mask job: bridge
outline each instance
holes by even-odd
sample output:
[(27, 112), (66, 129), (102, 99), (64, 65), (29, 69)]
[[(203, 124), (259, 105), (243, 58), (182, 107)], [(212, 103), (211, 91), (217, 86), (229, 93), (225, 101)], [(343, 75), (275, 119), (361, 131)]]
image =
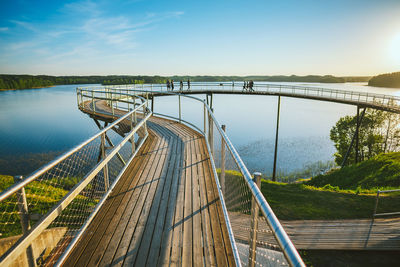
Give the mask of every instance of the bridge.
[[(329, 229), (322, 222), (306, 225), (302, 222), (279, 222), (260, 190), (260, 173), (251, 175), (234, 147), (213, 113), (212, 94), (251, 94), (306, 98), (354, 105), (360, 108), (373, 108), (400, 113), (399, 99), (392, 96), (293, 86), (259, 84), (250, 89), (230, 83), (216, 84), (194, 84), (177, 92), (169, 91), (162, 85), (138, 85), (77, 88), (77, 100), (79, 109), (89, 115), (100, 129), (98, 133), (27, 177), (14, 179), (16, 183), (0, 194), (0, 200), (5, 206), (0, 215), (1, 231), (7, 243), (0, 259), (2, 265), (50, 265), (67, 266), (120, 265), (153, 266), (164, 265), (275, 266), (280, 265), (305, 266), (295, 248), (309, 248), (321, 244), (326, 248), (332, 248), (315, 229)], [(362, 231), (341, 244), (343, 249), (352, 247), (356, 249), (398, 249), (397, 221), (376, 221), (371, 224), (369, 220), (363, 224)], [(177, 115), (153, 113), (157, 97), (175, 96)], [(199, 113), (203, 119), (200, 126), (185, 119), (180, 101), (183, 97), (199, 107)], [(382, 230), (382, 235), (371, 232), (372, 226), (388, 230), (388, 222), (394, 230), (389, 234)], [(351, 230), (357, 222), (340, 224), (342, 230), (347, 224)], [(199, 99), (196, 94), (206, 94), (207, 100)], [(51, 198), (51, 205), (44, 201)], [(309, 236), (319, 236), (318, 240)]]

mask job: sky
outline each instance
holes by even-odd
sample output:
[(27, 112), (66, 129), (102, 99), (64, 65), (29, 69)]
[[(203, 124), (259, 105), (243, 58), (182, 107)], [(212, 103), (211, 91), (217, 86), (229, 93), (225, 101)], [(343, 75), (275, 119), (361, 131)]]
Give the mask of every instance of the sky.
[(0, 0), (0, 73), (8, 74), (87, 75), (290, 75), (368, 75), (400, 71), (400, 0), (322, 0), (318, 1), (296, 0), (263, 0), (195, 1), (139, 0), (85, 1)]

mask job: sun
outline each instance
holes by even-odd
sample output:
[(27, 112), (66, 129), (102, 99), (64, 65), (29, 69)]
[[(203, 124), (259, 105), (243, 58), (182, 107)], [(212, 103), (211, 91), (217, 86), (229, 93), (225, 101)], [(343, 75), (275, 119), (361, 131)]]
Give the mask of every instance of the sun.
[(395, 67), (400, 68), (400, 32), (398, 32), (391, 40), (389, 48), (389, 54), (390, 60), (394, 65)]

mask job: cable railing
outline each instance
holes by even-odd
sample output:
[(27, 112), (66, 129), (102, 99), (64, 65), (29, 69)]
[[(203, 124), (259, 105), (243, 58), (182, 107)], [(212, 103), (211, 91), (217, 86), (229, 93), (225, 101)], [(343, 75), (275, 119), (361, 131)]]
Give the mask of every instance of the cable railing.
[(322, 100), (374, 108), (392, 112), (400, 113), (400, 97), (391, 95), (333, 89), (310, 86), (287, 85), (281, 84), (276, 84), (257, 82), (251, 88), (242, 82), (210, 82), (206, 83), (202, 82), (193, 82), (189, 84), (184, 81), (182, 88), (177, 82), (174, 86), (174, 91), (170, 86), (169, 90), (165, 84), (132, 84), (113, 86), (107, 86), (91, 87), (91, 89), (100, 90), (107, 88), (114, 90), (120, 90), (126, 92), (130, 90), (143, 90), (147, 92), (151, 92), (165, 95), (168, 92), (179, 92), (185, 94), (191, 93), (192, 94), (207, 92), (222, 93), (259, 94), (270, 95), (280, 95), (284, 96)]
[[(95, 111), (91, 115), (95, 119), (98, 114), (109, 115), (109, 122), (105, 122), (98, 133), (59, 157), (27, 177), (15, 177), (14, 180), (1, 180), (3, 188), (8, 187), (0, 195), (0, 230), (2, 246), (0, 266), (8, 266), (14, 264), (22, 266), (53, 265), (62, 262), (65, 257), (80, 237), (100, 208), (148, 136), (146, 123), (153, 113), (148, 109), (148, 100), (140, 96), (116, 94), (106, 100), (107, 95), (101, 92), (77, 90), (79, 108), (91, 107)], [(122, 113), (118, 106), (127, 106), (127, 112)], [(107, 101), (112, 102), (111, 110), (107, 110)]]
[[(237, 266), (305, 266), (301, 258), (262, 193), (262, 187), (261, 174), (256, 173), (253, 178), (224, 130), (226, 126), (221, 126), (214, 114), (211, 104), (211, 99), (205, 100), (189, 95), (184, 95), (177, 92), (164, 91), (146, 90), (147, 84), (143, 88), (111, 87), (93, 89), (124, 94), (123, 92), (127, 90), (132, 93), (145, 95), (149, 97), (162, 93), (171, 97), (168, 102), (171, 106), (161, 112), (152, 111), (154, 115), (176, 120), (187, 125), (203, 134), (206, 140), (219, 193), (222, 208)], [(194, 115), (193, 110), (198, 110)], [(152, 106), (155, 101), (153, 97)]]

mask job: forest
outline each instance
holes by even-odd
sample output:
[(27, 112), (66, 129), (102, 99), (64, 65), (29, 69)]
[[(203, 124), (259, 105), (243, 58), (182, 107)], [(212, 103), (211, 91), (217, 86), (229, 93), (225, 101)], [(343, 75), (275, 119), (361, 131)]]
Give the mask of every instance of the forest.
[(369, 80), (368, 84), (369, 86), (384, 87), (396, 88), (400, 88), (400, 72), (394, 72), (392, 73), (382, 74), (374, 77)]
[(189, 80), (193, 82), (200, 82), (198, 81), (209, 82), (238, 81), (247, 80), (273, 82), (309, 82), (332, 83), (357, 82), (365, 82), (370, 78), (365, 76), (353, 77), (337, 77), (330, 75), (321, 76), (317, 75), (299, 76), (294, 75), (288, 76), (139, 76), (120, 75), (98, 76), (59, 76), (37, 75), (24, 75), (0, 74), (0, 90), (40, 88), (58, 85), (79, 84), (98, 84), (107, 85), (128, 84), (157, 83), (164, 83), (169, 79), (177, 81), (183, 80), (185, 81)]

